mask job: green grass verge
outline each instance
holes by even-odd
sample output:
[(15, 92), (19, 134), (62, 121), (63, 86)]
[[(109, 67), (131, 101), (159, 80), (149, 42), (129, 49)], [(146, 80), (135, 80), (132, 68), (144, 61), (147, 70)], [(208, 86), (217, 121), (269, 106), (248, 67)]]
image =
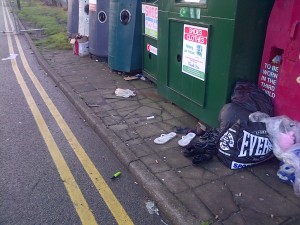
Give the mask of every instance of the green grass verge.
[(38, 38), (37, 41), (34, 37), (33, 39), (36, 45), (46, 48), (51, 49), (71, 49), (71, 46), (67, 37), (67, 33), (66, 29), (67, 23), (67, 11), (66, 11), (59, 7), (52, 7), (44, 5), (41, 1), (35, 0), (27, 1), (21, 0), (21, 10), (18, 11), (18, 15), (21, 21), (23, 21), (28, 24), (32, 24), (36, 28), (47, 28), (43, 32), (42, 38)]

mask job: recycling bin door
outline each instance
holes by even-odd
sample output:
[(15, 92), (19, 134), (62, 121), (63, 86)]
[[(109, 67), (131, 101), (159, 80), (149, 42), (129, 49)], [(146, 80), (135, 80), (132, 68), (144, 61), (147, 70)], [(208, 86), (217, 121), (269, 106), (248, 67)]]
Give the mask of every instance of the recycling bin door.
[(68, 12), (67, 29), (67, 34), (70, 39), (74, 33), (75, 34), (78, 33), (78, 29), (79, 15), (79, 1), (77, 0), (68, 0)]
[(154, 82), (156, 82), (157, 78), (157, 60), (158, 50), (157, 46), (158, 30), (158, 7), (155, 3), (158, 1), (154, 0), (151, 1), (149, 0), (142, 4), (142, 52), (143, 60), (142, 64), (143, 74), (148, 78)]
[(110, 0), (109, 23), (109, 30), (108, 53), (108, 66), (113, 70), (127, 72), (142, 71), (141, 48), (141, 0)]
[(93, 56), (103, 58), (107, 58), (108, 54), (108, 22), (109, 4), (109, 0), (90, 0), (89, 3), (89, 51), (92, 57)]
[(158, 66), (157, 85), (159, 93), (210, 126), (217, 127), (219, 113), (223, 106), (229, 102), (234, 86), (238, 80), (245, 80), (257, 82), (268, 19), (275, 0), (159, 0), (158, 5)]
[(300, 121), (299, 105), (300, 93), (300, 12), (300, 0), (276, 0), (269, 19), (260, 72), (259, 77), (258, 84), (268, 95), (274, 99), (274, 107), (275, 115), (286, 115), (295, 120)]
[(89, 36), (89, 0), (79, 0), (79, 18), (78, 33), (81, 35), (85, 36)]

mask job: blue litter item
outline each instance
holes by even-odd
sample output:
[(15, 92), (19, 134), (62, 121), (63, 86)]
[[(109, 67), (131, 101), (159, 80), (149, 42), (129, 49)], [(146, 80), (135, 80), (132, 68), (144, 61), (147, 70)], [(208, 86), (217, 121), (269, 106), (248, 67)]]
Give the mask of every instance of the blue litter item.
[(283, 162), (280, 162), (280, 167), (277, 173), (278, 178), (283, 182), (287, 183), (291, 185), (294, 185), (295, 179), (295, 168)]

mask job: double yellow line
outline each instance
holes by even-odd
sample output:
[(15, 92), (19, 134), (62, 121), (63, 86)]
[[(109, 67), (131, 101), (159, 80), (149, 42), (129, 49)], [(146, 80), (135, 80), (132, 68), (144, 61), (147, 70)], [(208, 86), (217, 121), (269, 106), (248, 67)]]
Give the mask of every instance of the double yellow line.
[[(121, 225), (129, 225), (133, 224), (130, 218), (109, 187), (81, 145), (71, 130), (54, 104), (40, 83), (31, 69), (26, 58), (17, 35), (13, 35), (20, 55), (21, 60), (28, 75), (57, 123), (64, 135), (66, 139), (74, 151), (77, 157), (96, 188), (116, 220)], [(46, 144), (50, 154), (62, 179), (75, 208), (81, 220), (82, 224), (90, 225), (97, 224), (96, 220), (71, 172), (58, 147), (45, 121), (32, 96), (28, 87), (25, 82), (17, 64), (16, 59), (11, 60), (12, 67), (25, 98), (35, 120), (39, 130)], [(2, 1), (2, 6), (4, 19), (5, 29), (8, 30), (7, 17), (10, 25), (13, 29), (13, 24), (8, 9), (4, 10), (3, 0)], [(10, 54), (14, 53), (11, 34), (7, 34), (8, 45)]]

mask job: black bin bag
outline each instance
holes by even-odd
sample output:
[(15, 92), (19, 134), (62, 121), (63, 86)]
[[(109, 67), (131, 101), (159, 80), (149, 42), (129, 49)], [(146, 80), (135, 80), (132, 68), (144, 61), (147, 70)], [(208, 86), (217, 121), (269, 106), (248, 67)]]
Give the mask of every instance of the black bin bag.
[(265, 123), (259, 122), (253, 122), (241, 123), (238, 121), (235, 123), (221, 135), (218, 145), (218, 156), (221, 161), (228, 167), (232, 169), (238, 169), (258, 164), (263, 162), (269, 159), (273, 156), (272, 145), (267, 132)]

